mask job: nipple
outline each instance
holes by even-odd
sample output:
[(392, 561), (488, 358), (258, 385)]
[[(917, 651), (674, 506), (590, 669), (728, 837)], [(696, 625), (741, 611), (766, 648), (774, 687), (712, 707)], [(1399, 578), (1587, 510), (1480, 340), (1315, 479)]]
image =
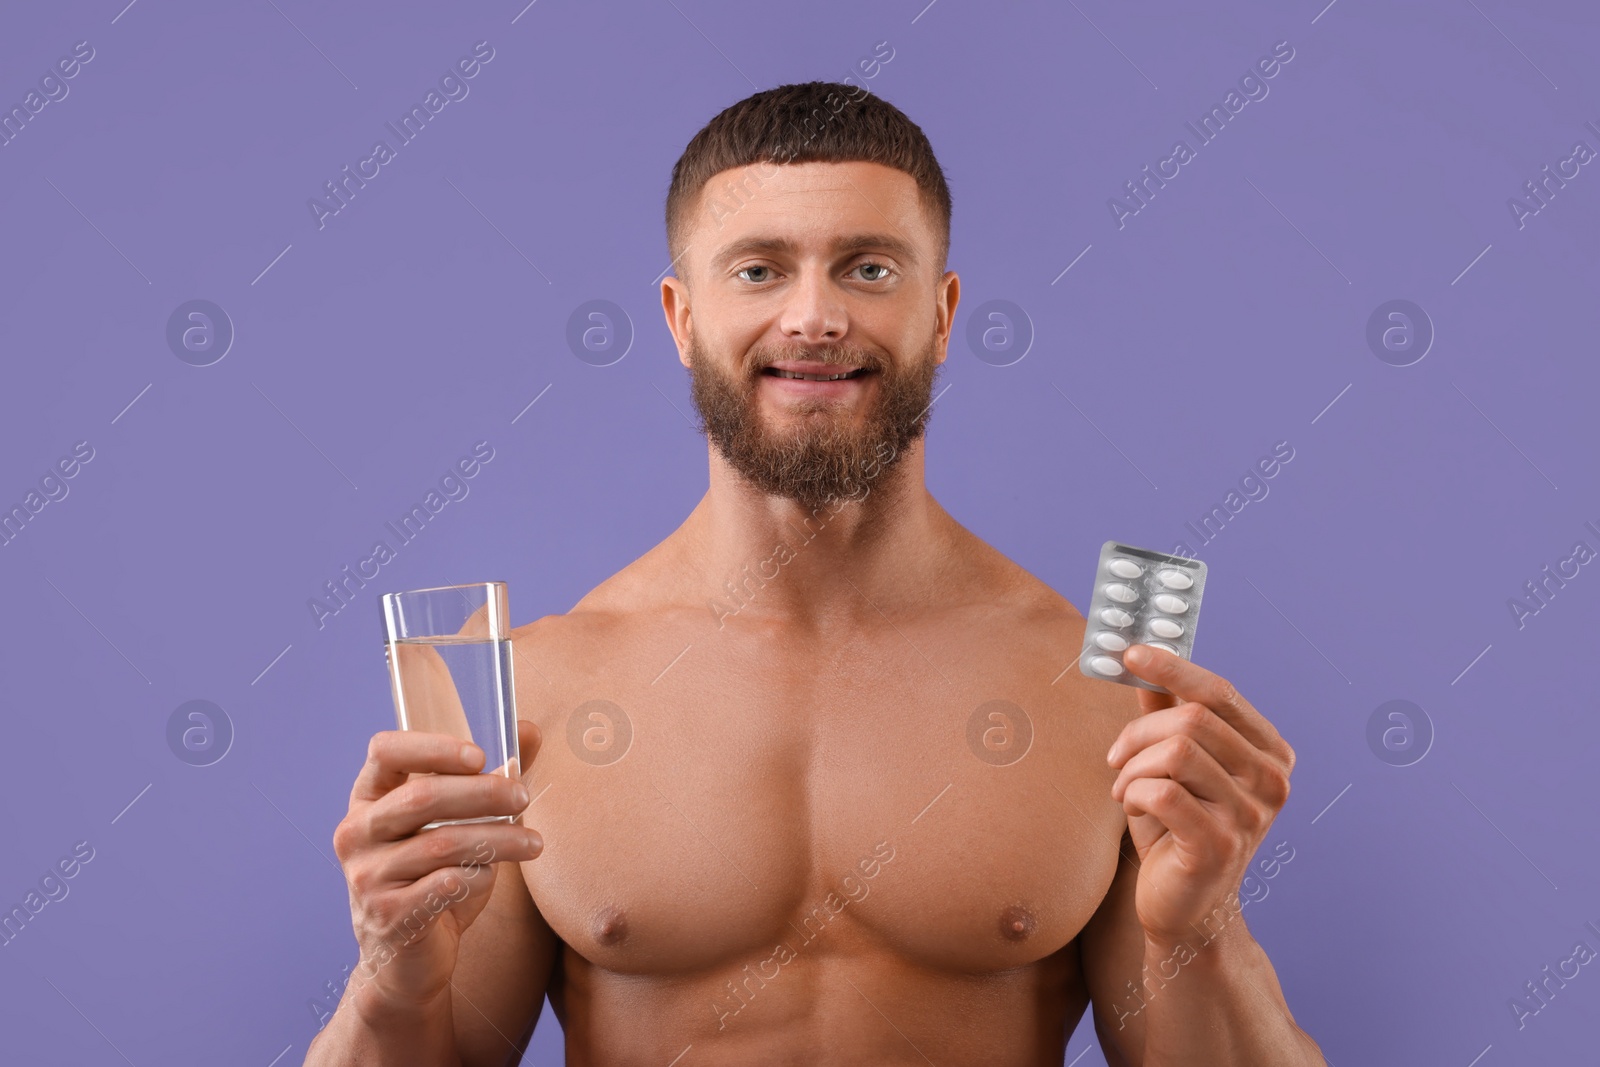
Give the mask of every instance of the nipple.
[(628, 928), (625, 914), (619, 907), (607, 906), (597, 914), (592, 924), (593, 935), (596, 941), (603, 945), (616, 945), (627, 938)]
[(1028, 909), (1020, 906), (1009, 906), (1002, 912), (999, 923), (1000, 934), (1004, 939), (1015, 942), (1022, 942), (1032, 934), (1036, 926), (1036, 919)]

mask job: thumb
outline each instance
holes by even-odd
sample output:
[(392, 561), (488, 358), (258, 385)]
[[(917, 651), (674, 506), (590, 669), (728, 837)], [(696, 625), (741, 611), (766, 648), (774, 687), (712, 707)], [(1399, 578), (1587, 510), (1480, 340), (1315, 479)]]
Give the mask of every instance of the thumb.
[[(1151, 684), (1156, 684), (1149, 676), (1164, 654), (1142, 644), (1134, 644), (1124, 654), (1124, 664), (1134, 675)], [(1175, 706), (1180, 702), (1174, 694), (1164, 689), (1159, 692), (1135, 686), (1141, 715)]]
[(530, 720), (517, 719), (517, 728), (520, 763), (520, 779), (525, 786), (529, 784), (532, 774), (532, 766), (542, 742), (542, 735), (537, 725)]

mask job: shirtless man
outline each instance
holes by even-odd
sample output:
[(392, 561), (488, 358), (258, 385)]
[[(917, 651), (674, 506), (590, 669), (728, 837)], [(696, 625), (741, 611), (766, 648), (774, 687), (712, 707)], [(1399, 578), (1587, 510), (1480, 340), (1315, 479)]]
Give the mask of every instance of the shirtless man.
[[(1160, 649), (1128, 652), (1128, 667), (1172, 696), (1083, 678), (1073, 667), (1085, 624), (1074, 606), (961, 526), (926, 490), (922, 432), (958, 302), (959, 278), (947, 270), (950, 195), (922, 131), (888, 102), (845, 85), (813, 83), (760, 92), (721, 114), (692, 141), (674, 170), (667, 229), (678, 275), (661, 282), (662, 304), (709, 440), (709, 489), (676, 531), (561, 614), (514, 631), (522, 779), (481, 774), (483, 751), (438, 733), (378, 732), (333, 841), (346, 873), (361, 961), (306, 1064), (515, 1065), (549, 994), (572, 1065), (1061, 1065), (1067, 1040), (1088, 1004), (1108, 1063), (1149, 1067), (1323, 1067), (1318, 1046), (1294, 1024), (1269, 961), (1239, 916), (1239, 884), (1288, 792), (1293, 750), (1225, 679)], [(497, 814), (519, 819), (418, 832), (430, 820)]]

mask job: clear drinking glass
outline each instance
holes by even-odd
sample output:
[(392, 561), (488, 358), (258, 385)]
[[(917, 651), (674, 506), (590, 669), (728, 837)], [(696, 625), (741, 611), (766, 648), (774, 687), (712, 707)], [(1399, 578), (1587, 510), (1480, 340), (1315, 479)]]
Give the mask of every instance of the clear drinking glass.
[[(380, 599), (385, 631), (385, 648), (399, 728), (446, 734), (478, 745), (487, 754), (483, 772), (517, 777), (521, 774), (517, 735), (506, 583), (483, 582), (383, 594)], [(491, 816), (480, 818), (438, 820), (423, 827), (516, 820), (515, 816)]]

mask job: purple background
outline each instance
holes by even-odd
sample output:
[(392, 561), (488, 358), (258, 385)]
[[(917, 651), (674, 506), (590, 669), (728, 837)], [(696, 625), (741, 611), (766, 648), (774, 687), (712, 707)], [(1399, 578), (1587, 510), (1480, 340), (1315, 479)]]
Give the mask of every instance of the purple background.
[[(1520, 628), (1507, 601), (1580, 540), (1600, 550), (1600, 480), (1594, 459), (1600, 164), (1590, 163), (1520, 228), (1507, 202), (1581, 140), (1600, 150), (1599, 15), (1589, 2), (1230, 2), (1217, 10), (1102, 0), (1007, 9), (953, 0), (777, 7), (693, 0), (641, 3), (310, 4), (305, 0), (8, 5), (0, 21), (0, 105), (9, 110), (81, 39), (96, 55), (0, 154), (0, 349), (4, 362), (0, 505), (9, 510), (79, 440), (95, 455), (0, 553), (7, 767), (0, 905), (9, 910), (80, 840), (95, 856), (0, 953), (0, 1038), (7, 1063), (298, 1064), (318, 1026), (309, 1005), (356, 955), (330, 839), (370, 733), (393, 725), (374, 600), (380, 591), (494, 578), (509, 581), (514, 623), (559, 611), (670, 532), (705, 488), (705, 458), (654, 284), (668, 266), (660, 211), (673, 161), (705, 120), (760, 87), (846, 76), (884, 40), (894, 55), (867, 84), (919, 122), (942, 158), (955, 198), (952, 257), (965, 289), (928, 446), (931, 490), (961, 521), (1081, 606), (1104, 539), (1168, 549), (1281, 440), (1295, 455), (1199, 554), (1212, 569), (1196, 660), (1232, 679), (1298, 749), (1293, 795), (1268, 836), (1297, 854), (1244, 915), (1274, 960), (1295, 1015), (1337, 1065), (1592, 1063), (1600, 967), (1587, 967), (1520, 1030), (1507, 1002), (1600, 925), (1593, 684), (1600, 563), (1589, 563)], [(469, 87), (321, 230), (306, 204), (481, 39), (496, 51)], [(307, 604), (481, 439), (496, 456), (350, 606), (318, 627)], [(1136, 176), (1283, 39), (1296, 53), (1217, 138), (1120, 229), (1107, 205)], [(179, 360), (165, 339), (168, 316), (196, 297), (220, 304), (237, 332), (226, 358), (203, 368)], [(1420, 304), (1438, 334), (1425, 359), (1397, 368), (1368, 348), (1367, 318), (1391, 298)], [(596, 367), (567, 346), (568, 315), (593, 298), (616, 302), (636, 333), (625, 359)], [(188, 766), (167, 745), (168, 716), (195, 698), (220, 705), (235, 734), (220, 762)], [(1393, 698), (1420, 705), (1436, 735), (1422, 761), (1394, 767), (1367, 743), (1368, 717)], [(967, 324), (986, 300), (1011, 300), (1031, 321), (1032, 348), (1013, 366), (968, 345)], [(548, 1011), (526, 1063), (560, 1063), (560, 1033)], [(1066, 1059), (1101, 1064), (1085, 1021)]]

